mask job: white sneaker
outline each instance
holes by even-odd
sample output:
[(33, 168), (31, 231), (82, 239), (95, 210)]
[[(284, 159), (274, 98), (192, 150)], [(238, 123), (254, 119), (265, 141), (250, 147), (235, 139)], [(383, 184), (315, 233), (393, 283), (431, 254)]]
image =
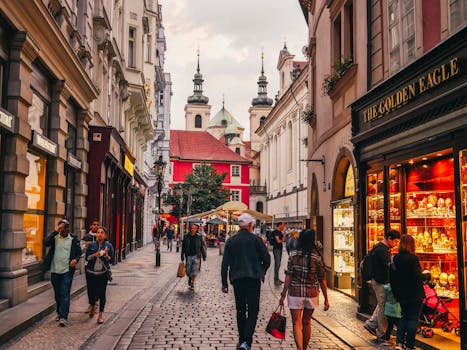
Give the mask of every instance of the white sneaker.
[(66, 319), (62, 318), (61, 317), (59, 321), (59, 325), (60, 327), (64, 327), (68, 326), (68, 323)]

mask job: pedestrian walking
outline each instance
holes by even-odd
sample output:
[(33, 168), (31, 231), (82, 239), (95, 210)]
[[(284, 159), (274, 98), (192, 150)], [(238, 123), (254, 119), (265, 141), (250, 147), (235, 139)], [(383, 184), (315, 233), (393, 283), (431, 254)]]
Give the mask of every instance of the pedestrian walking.
[(273, 247), (274, 265), (274, 281), (275, 285), (279, 285), (285, 283), (279, 279), (279, 272), (281, 263), (283, 248), (283, 243), (285, 240), (284, 230), (285, 224), (282, 222), (276, 222), (276, 228), (271, 234), (271, 238), (272, 238), (271, 242)]
[(380, 343), (385, 342), (382, 338), (387, 328), (387, 321), (384, 312), (384, 308), (386, 300), (384, 285), (389, 283), (389, 268), (391, 256), (390, 249), (398, 245), (400, 240), (400, 233), (395, 230), (388, 230), (385, 234), (384, 239), (375, 245), (372, 251), (372, 261), (373, 277), (371, 281), (371, 284), (376, 296), (377, 301), (377, 305), (371, 317), (364, 323), (364, 328), (377, 337), (376, 341)]
[(404, 349), (409, 350), (415, 349), (414, 344), (418, 326), (418, 323), (422, 307), (422, 301), (425, 296), (421, 269), (419, 259), (415, 254), (415, 242), (411, 235), (403, 234), (400, 240), (399, 253), (394, 256), (390, 271), (390, 281), (392, 290), (396, 300), (400, 303), (402, 312), (402, 317), (399, 322), (397, 330), (396, 341), (396, 350), (400, 350)]
[(100, 226), (97, 231), (96, 236), (96, 241), (89, 245), (86, 251), (86, 260), (88, 263), (86, 267), (86, 271), (89, 276), (89, 287), (91, 294), (91, 310), (89, 314), (92, 319), (97, 310), (96, 302), (99, 301), (99, 314), (97, 320), (98, 325), (103, 323), (103, 314), (106, 302), (106, 291), (109, 278), (110, 264), (112, 261), (114, 254), (114, 249), (111, 243), (106, 240), (107, 236), (107, 232), (104, 227)]
[(44, 268), (51, 271), (51, 282), (53, 287), (56, 304), (56, 310), (57, 314), (56, 321), (58, 321), (60, 326), (64, 327), (68, 325), (68, 317), (70, 305), (70, 294), (72, 282), (76, 266), (82, 253), (79, 240), (70, 233), (70, 225), (69, 221), (65, 219), (61, 219), (58, 223), (57, 229), (50, 234), (44, 241), (44, 245), (50, 248), (44, 260)]
[(320, 287), (324, 297), (324, 310), (326, 311), (330, 308), (327, 292), (327, 287), (325, 275), (324, 263), (316, 245), (316, 234), (314, 230), (304, 230), (300, 233), (299, 240), (298, 249), (290, 252), (286, 274), (286, 278), (279, 302), (280, 306), (284, 305), (284, 299), (288, 293), (288, 304), (292, 318), (294, 339), (298, 350), (303, 350), (307, 349), (311, 335), (311, 318), (315, 309), (319, 304), (319, 291)]
[(199, 226), (198, 224), (191, 224), (189, 234), (184, 236), (182, 244), (181, 257), (182, 263), (186, 258), (186, 276), (187, 274), (189, 288), (193, 291), (195, 287), (195, 280), (200, 270), (201, 258), (205, 261), (206, 259), (206, 247), (201, 236), (197, 234)]
[(166, 231), (167, 245), (167, 251), (173, 252), (172, 251), (173, 245), (173, 241), (175, 233), (174, 225), (172, 223)]
[(293, 230), (290, 235), (286, 243), (286, 250), (289, 255), (290, 253), (290, 251), (298, 249), (298, 245), (299, 231), (295, 230)]
[(384, 310), (385, 315), (387, 320), (387, 326), (386, 331), (382, 338), (384, 341), (382, 345), (386, 345), (387, 346), (392, 345), (390, 338), (395, 324), (397, 326), (399, 321), (401, 317), (401, 307), (399, 303), (395, 298), (389, 283), (383, 286), (385, 291), (386, 299)]
[(240, 228), (239, 232), (227, 240), (225, 247), (221, 268), (222, 290), (226, 294), (228, 291), (227, 277), (233, 286), (235, 298), (237, 315), (237, 325), (239, 336), (239, 341), (237, 345), (237, 349), (250, 350), (258, 316), (261, 286), (261, 280), (263, 280), (266, 272), (270, 265), (270, 257), (267, 249), (261, 238), (252, 233), (253, 224), (255, 220), (250, 214), (241, 214), (237, 221)]
[[(88, 233), (82, 238), (81, 243), (82, 254), (85, 256), (86, 250), (91, 243), (96, 241), (96, 237), (97, 229), (99, 228), (100, 222), (98, 219), (92, 219), (90, 223), (90, 228)], [(89, 305), (87, 310), (84, 312), (89, 314), (90, 313), (92, 309), (91, 300), (91, 294), (89, 286), (89, 274), (88, 274), (86, 269), (85, 268), (85, 273), (87, 292)], [(86, 258), (85, 260), (85, 266), (87, 263)]]

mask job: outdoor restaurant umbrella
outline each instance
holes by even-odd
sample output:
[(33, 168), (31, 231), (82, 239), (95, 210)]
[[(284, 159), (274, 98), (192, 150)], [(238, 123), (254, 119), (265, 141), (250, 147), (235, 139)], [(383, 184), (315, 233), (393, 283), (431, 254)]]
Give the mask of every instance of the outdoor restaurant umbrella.
[(226, 223), (224, 222), (226, 221), (219, 219), (221, 218), (216, 217), (216, 218), (210, 220), (205, 223), (208, 224), (212, 224), (217, 225)]
[(230, 230), (231, 230), (231, 216), (233, 212), (241, 211), (244, 210), (248, 209), (248, 206), (242, 202), (238, 201), (229, 201), (225, 203), (216, 208), (216, 210), (226, 212), (228, 215)]

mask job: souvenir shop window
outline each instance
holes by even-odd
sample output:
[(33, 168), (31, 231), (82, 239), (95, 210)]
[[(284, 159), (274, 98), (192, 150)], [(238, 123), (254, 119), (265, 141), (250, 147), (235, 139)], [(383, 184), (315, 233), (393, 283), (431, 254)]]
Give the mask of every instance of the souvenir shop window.
[(29, 152), (26, 155), (29, 162), (29, 174), (26, 178), (25, 187), (25, 191), (28, 201), (28, 209), (24, 216), (24, 229), (26, 233), (26, 248), (23, 249), (23, 264), (31, 263), (43, 259), (43, 253), (44, 224), (45, 208), (46, 184), (46, 170), (47, 162), (46, 157)]
[[(460, 175), (461, 201), (462, 207), (461, 211), (462, 215), (462, 229), (463, 237), (464, 247), (464, 264), (467, 264), (467, 150), (462, 150), (459, 155), (460, 160), (459, 165), (460, 163)], [(464, 294), (467, 302), (467, 282), (463, 282), (466, 289)], [(467, 281), (467, 269), (464, 269), (464, 281)]]
[(367, 250), (371, 250), (373, 246), (384, 238), (384, 187), (383, 171), (367, 174), (367, 194), (366, 198), (367, 220), (366, 224), (367, 228)]

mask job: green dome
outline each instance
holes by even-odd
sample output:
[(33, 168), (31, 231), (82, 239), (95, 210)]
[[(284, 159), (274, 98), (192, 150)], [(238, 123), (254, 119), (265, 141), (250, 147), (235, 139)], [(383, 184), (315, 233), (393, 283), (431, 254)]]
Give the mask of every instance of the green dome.
[(233, 124), (236, 128), (241, 126), (237, 120), (232, 116), (233, 115), (224, 108), (226, 107), (222, 107), (222, 109), (212, 118), (210, 122), (210, 126), (218, 126), (227, 127)]

